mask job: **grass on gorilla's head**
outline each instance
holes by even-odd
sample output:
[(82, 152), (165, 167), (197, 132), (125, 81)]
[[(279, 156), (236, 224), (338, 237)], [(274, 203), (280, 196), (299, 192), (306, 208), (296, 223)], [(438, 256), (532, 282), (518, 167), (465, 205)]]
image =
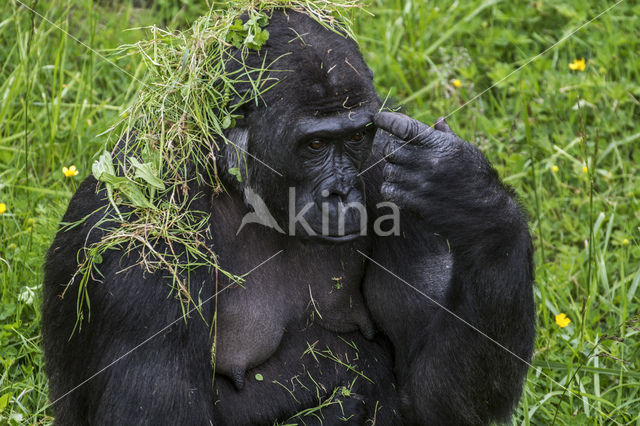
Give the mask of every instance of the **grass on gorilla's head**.
[[(105, 132), (116, 146), (111, 152), (105, 150), (92, 165), (92, 173), (105, 189), (112, 211), (94, 226), (105, 231), (105, 236), (81, 250), (78, 269), (67, 285), (76, 284), (71, 297), (77, 297), (78, 327), (90, 314), (90, 302), (87, 290), (88, 283), (100, 275), (99, 266), (105, 253), (113, 250), (140, 253), (140, 263), (150, 272), (160, 269), (171, 277), (173, 287), (183, 304), (183, 313), (192, 306), (199, 311), (200, 306), (190, 289), (190, 270), (207, 265), (241, 285), (242, 277), (232, 275), (218, 266), (216, 255), (205, 242), (210, 236), (207, 213), (195, 210), (188, 205), (199, 194), (189, 194), (192, 181), (213, 183), (215, 192), (222, 190), (213, 159), (220, 150), (219, 144), (234, 145), (239, 164), (246, 164), (245, 153), (224, 136), (224, 130), (234, 126), (238, 108), (249, 102), (260, 103), (262, 94), (278, 82), (265, 76), (279, 58), (265, 58), (260, 68), (249, 67), (243, 62), (251, 50), (260, 50), (270, 37), (267, 28), (271, 9), (285, 7), (305, 13), (327, 27), (352, 35), (347, 14), (359, 5), (357, 0), (240, 0), (211, 7), (186, 30), (178, 31), (163, 30), (155, 26), (147, 27), (148, 35), (144, 40), (120, 46), (111, 53), (112, 57), (136, 56), (143, 66), (131, 77), (140, 84), (132, 102), (117, 121)], [(237, 84), (248, 84), (252, 89), (245, 94), (237, 93)], [(229, 60), (239, 61), (238, 71), (229, 71)], [(70, 230), (86, 219), (67, 225)], [(239, 179), (241, 174), (237, 169), (230, 169)], [(167, 249), (157, 251), (160, 241)], [(232, 55), (233, 49), (240, 49), (240, 55)]]
[[(640, 249), (640, 129), (640, 5), (626, 0), (567, 40), (449, 117), (449, 124), (461, 137), (480, 146), (507, 182), (515, 188), (529, 212), (536, 253), (538, 332), (535, 356), (522, 399), (514, 417), (514, 424), (637, 424), (640, 420), (639, 321)], [(22, 0), (50, 21), (116, 63), (134, 79), (13, 0), (0, 4), (0, 201), (8, 208), (0, 217), (0, 424), (49, 424), (45, 378), (42, 369), (39, 328), (42, 260), (77, 182), (88, 174), (109, 139), (105, 132), (121, 119), (134, 116), (136, 96), (151, 71), (146, 63), (115, 48), (149, 39), (149, 26), (183, 30), (209, 11), (204, 2), (192, 0), (155, 0), (150, 8), (137, 8), (127, 0)], [(561, 2), (509, 2), (496, 0), (440, 1), (369, 0), (367, 7), (376, 17), (359, 12), (352, 26), (381, 93), (406, 104), (409, 114), (428, 123), (456, 109), (613, 3), (600, 0), (568, 0)], [(66, 179), (60, 169), (75, 163), (80, 175)], [(572, 322), (561, 329), (553, 317), (564, 312)], [(184, 52), (174, 48), (176, 54), (168, 59), (180, 69)], [(570, 70), (569, 63), (585, 57), (585, 70)], [(158, 174), (161, 163), (150, 162)], [(155, 30), (160, 43), (165, 33)]]

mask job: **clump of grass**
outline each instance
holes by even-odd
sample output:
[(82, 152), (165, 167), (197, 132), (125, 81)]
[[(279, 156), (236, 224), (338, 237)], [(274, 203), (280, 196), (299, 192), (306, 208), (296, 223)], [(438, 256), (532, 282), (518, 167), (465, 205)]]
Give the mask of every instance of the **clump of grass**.
[[(352, 36), (347, 11), (360, 5), (356, 0), (321, 1), (315, 0), (243, 0), (230, 3), (223, 9), (212, 8), (186, 31), (170, 32), (154, 26), (149, 27), (150, 39), (121, 47), (116, 51), (122, 55), (138, 55), (146, 66), (146, 77), (136, 99), (109, 131), (119, 141), (111, 153), (105, 151), (92, 167), (93, 175), (105, 188), (116, 218), (106, 217), (95, 226), (104, 226), (105, 237), (85, 248), (79, 267), (70, 284), (78, 278), (78, 319), (82, 320), (84, 307), (89, 307), (87, 284), (95, 273), (105, 251), (116, 249), (139, 252), (142, 265), (149, 271), (163, 270), (169, 274), (183, 304), (183, 309), (194, 302), (189, 289), (189, 271), (202, 265), (214, 268), (239, 284), (243, 278), (228, 273), (219, 267), (215, 253), (204, 243), (210, 236), (207, 213), (191, 210), (189, 204), (197, 194), (189, 193), (203, 185), (212, 185), (214, 193), (223, 190), (215, 165), (215, 157), (222, 144), (233, 144), (223, 132), (234, 126), (238, 108), (249, 102), (258, 102), (261, 95), (278, 83), (267, 75), (277, 59), (258, 68), (246, 66), (244, 60), (252, 50), (259, 50), (267, 42), (269, 35), (267, 28), (270, 10), (284, 7), (305, 13), (329, 28)], [(236, 90), (237, 84), (249, 84), (253, 89), (244, 95)], [(241, 66), (229, 71), (229, 60), (240, 61)], [(155, 249), (160, 241), (168, 248), (164, 252)], [(245, 154), (236, 145), (236, 153), (240, 158)]]

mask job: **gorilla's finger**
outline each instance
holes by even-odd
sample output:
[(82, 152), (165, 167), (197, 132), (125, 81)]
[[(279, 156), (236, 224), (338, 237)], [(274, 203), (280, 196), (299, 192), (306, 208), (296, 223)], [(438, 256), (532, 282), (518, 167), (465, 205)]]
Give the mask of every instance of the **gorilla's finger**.
[(383, 170), (383, 176), (386, 182), (397, 182), (401, 181), (404, 174), (403, 169), (399, 167), (389, 163), (387, 163)]
[(402, 147), (402, 144), (398, 143), (393, 142), (395, 141), (389, 140), (384, 146), (383, 150), (383, 154), (386, 160), (396, 152)]
[(403, 189), (399, 185), (385, 181), (381, 186), (380, 191), (381, 194), (385, 200), (390, 201), (396, 204), (400, 207), (405, 207), (411, 204), (415, 200), (415, 196), (414, 194)]
[(384, 154), (384, 160), (388, 163), (402, 165), (407, 168), (421, 168), (429, 157), (425, 155), (425, 151), (423, 148), (414, 146), (405, 142), (400, 142), (402, 143), (389, 144), (385, 147)]
[(397, 166), (393, 164), (387, 163), (383, 170), (383, 177), (385, 182), (394, 184), (400, 188), (404, 188), (406, 190), (414, 190), (423, 186), (427, 183), (425, 180), (425, 175), (429, 175), (429, 172), (424, 172), (414, 168), (407, 168), (403, 166)]
[(394, 142), (390, 141), (385, 147), (383, 151), (384, 156), (386, 161), (390, 162), (399, 163), (403, 163), (411, 160), (415, 155), (415, 150), (410, 147), (406, 142), (402, 141)]
[(439, 131), (455, 135), (455, 133), (450, 127), (446, 121), (447, 120), (443, 117), (439, 117), (436, 121), (434, 128)]
[(374, 124), (378, 127), (408, 142), (421, 142), (429, 137), (434, 131), (432, 128), (422, 123), (403, 114), (388, 112), (379, 112), (374, 117)]
[(395, 198), (394, 197), (397, 192), (397, 186), (393, 183), (386, 181), (384, 181), (381, 186), (380, 191), (381, 194), (385, 200), (391, 201)]

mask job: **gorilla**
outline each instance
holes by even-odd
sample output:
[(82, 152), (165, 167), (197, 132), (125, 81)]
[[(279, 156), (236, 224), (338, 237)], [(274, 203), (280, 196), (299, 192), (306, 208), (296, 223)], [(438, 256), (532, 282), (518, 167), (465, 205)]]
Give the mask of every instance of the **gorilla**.
[[(60, 227), (46, 259), (42, 331), (50, 393), (57, 425), (112, 424), (161, 425), (359, 424), (484, 424), (508, 420), (519, 398), (532, 353), (535, 330), (531, 241), (525, 216), (512, 191), (503, 184), (480, 150), (458, 137), (442, 119), (432, 128), (400, 113), (382, 111), (371, 73), (353, 40), (316, 22), (304, 13), (277, 9), (271, 12), (268, 43), (245, 59), (247, 67), (259, 67), (266, 55), (279, 60), (268, 77), (279, 82), (257, 102), (242, 105), (242, 117), (226, 134), (235, 145), (222, 145), (212, 162), (226, 190), (215, 193), (212, 184), (189, 183), (190, 209), (210, 213), (211, 238), (206, 241), (224, 270), (247, 277), (242, 287), (204, 266), (190, 272), (191, 290), (202, 302), (202, 313), (185, 318), (165, 273), (144, 271), (136, 251), (108, 251), (87, 286), (90, 316), (76, 331), (78, 280), (72, 278), (78, 267), (78, 251), (105, 236), (106, 226), (98, 221), (116, 215), (106, 199), (106, 190), (91, 176), (83, 181), (71, 201), (62, 223), (82, 222), (74, 228)], [(237, 88), (238, 94), (252, 89), (248, 84)], [(237, 148), (248, 154), (239, 161)], [(241, 66), (230, 57), (229, 68)]]

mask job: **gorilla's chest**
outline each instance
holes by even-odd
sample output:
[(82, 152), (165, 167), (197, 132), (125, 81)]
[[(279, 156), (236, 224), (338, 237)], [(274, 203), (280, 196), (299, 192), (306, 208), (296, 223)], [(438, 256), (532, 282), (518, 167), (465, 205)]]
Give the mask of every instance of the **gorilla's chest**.
[[(238, 387), (242, 387), (245, 370), (265, 362), (278, 348), (286, 330), (301, 331), (313, 322), (332, 332), (360, 331), (367, 337), (372, 337), (374, 330), (360, 290), (365, 261), (358, 251), (367, 251), (367, 240), (338, 245), (301, 240), (285, 236), (260, 225), (248, 225), (236, 236), (234, 220), (220, 211), (213, 219), (214, 249), (219, 257), (219, 264), (227, 271), (240, 276), (247, 274), (243, 286), (233, 285), (220, 294), (218, 303), (216, 345), (216, 372), (230, 377)], [(227, 287), (231, 281), (223, 280), (218, 284), (220, 289)], [(214, 243), (223, 240), (225, 245)]]

